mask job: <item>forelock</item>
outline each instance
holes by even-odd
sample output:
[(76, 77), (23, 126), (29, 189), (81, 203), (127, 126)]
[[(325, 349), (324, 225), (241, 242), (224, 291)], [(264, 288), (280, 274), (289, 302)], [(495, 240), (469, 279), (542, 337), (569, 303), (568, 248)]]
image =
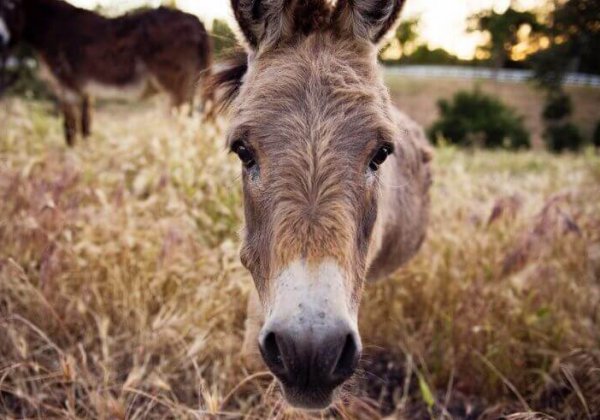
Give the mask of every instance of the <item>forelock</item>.
[(331, 130), (331, 125), (336, 123), (345, 124), (349, 116), (363, 120), (360, 125), (368, 129), (378, 126), (377, 116), (386, 110), (387, 92), (381, 80), (376, 63), (368, 57), (357, 53), (356, 48), (352, 43), (329, 39), (327, 35), (314, 35), (299, 46), (291, 47), (258, 59), (246, 79), (240, 96), (234, 104), (242, 123), (258, 124), (264, 126), (264, 121), (278, 117), (298, 126), (298, 120), (310, 120), (313, 125), (311, 132), (321, 123)]

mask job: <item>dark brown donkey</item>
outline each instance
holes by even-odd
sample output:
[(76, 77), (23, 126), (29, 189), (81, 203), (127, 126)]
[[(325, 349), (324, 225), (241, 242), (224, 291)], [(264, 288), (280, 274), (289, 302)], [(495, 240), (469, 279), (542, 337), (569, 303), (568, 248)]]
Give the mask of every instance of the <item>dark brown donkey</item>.
[(193, 102), (202, 78), (209, 73), (211, 62), (211, 43), (205, 27), (195, 16), (167, 8), (161, 8), (132, 14), (112, 19), (103, 17), (93, 12), (75, 7), (61, 0), (0, 0), (0, 37), (10, 42), (21, 40), (30, 44), (39, 54), (42, 70), (61, 104), (65, 119), (65, 134), (68, 145), (73, 145), (76, 136), (79, 107), (81, 132), (86, 137), (91, 131), (90, 97), (95, 95), (110, 96), (140, 96), (153, 91), (161, 90), (169, 93), (174, 107)]
[(424, 239), (428, 219), (431, 151), (421, 128), (392, 105), (377, 62), (377, 44), (396, 22), (404, 0), (338, 0), (334, 6), (328, 0), (232, 0), (232, 6), (247, 47), (247, 57), (220, 69), (212, 78), (218, 101), (229, 106), (232, 116), (227, 140), (232, 151), (241, 158), (246, 220), (240, 259), (254, 277), (256, 292), (250, 297), (244, 356), (260, 355), (281, 384), (287, 401), (294, 406), (307, 409), (323, 409), (333, 401), (335, 390), (353, 374), (361, 354), (361, 340), (357, 325), (357, 314), (365, 281), (375, 281), (395, 271), (418, 251)]

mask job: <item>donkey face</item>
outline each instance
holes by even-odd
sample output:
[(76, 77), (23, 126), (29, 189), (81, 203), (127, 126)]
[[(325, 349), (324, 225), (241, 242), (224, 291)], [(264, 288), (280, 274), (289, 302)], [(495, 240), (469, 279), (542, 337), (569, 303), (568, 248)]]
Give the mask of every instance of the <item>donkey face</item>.
[(326, 0), (232, 0), (234, 12), (246, 41), (249, 59), (247, 65), (229, 71), (229, 79), (242, 78), (242, 83), (231, 105), (233, 117), (228, 139), (231, 150), (242, 159), (246, 225), (241, 260), (252, 273), (264, 309), (265, 321), (259, 337), (259, 346), (263, 359), (282, 385), (287, 401), (294, 406), (311, 409), (325, 408), (331, 403), (334, 390), (353, 374), (361, 354), (361, 342), (357, 326), (357, 314), (368, 263), (372, 233), (378, 215), (380, 171), (387, 157), (394, 153), (393, 139), (398, 135), (392, 122), (390, 101), (377, 69), (376, 44), (395, 22), (403, 0), (339, 0), (334, 9)]

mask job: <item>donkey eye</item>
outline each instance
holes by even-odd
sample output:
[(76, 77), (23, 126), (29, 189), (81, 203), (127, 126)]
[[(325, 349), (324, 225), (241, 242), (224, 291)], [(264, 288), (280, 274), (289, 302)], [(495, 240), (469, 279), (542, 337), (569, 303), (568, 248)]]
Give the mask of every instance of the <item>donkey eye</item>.
[(371, 163), (370, 161), (369, 168), (373, 171), (377, 171), (381, 165), (385, 162), (390, 155), (393, 154), (393, 145), (387, 144), (380, 147), (376, 152), (372, 158)]
[(237, 154), (240, 159), (245, 167), (249, 169), (256, 165), (256, 161), (253, 153), (251, 149), (246, 146), (242, 141), (237, 141), (232, 144), (231, 151), (236, 154)]

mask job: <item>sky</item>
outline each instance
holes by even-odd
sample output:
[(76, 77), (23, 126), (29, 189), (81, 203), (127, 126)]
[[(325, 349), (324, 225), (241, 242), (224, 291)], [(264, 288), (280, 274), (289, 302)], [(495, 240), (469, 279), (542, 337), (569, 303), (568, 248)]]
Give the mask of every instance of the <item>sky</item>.
[[(408, 0), (403, 13), (404, 17), (420, 16), (421, 23), (420, 30), (420, 38), (433, 48), (441, 47), (465, 59), (473, 57), (477, 46), (481, 41), (482, 35), (475, 33), (467, 33), (466, 28), (467, 17), (480, 10), (493, 8), (498, 12), (502, 12), (510, 5), (511, 1), (520, 9), (528, 9), (540, 6), (546, 0)], [(207, 24), (216, 18), (225, 19), (232, 23), (234, 22), (229, 6), (229, 0), (176, 0), (177, 6), (181, 9), (197, 15)], [(99, 5), (124, 11), (142, 4), (160, 5), (161, 0), (67, 0), (78, 6), (92, 8)]]

